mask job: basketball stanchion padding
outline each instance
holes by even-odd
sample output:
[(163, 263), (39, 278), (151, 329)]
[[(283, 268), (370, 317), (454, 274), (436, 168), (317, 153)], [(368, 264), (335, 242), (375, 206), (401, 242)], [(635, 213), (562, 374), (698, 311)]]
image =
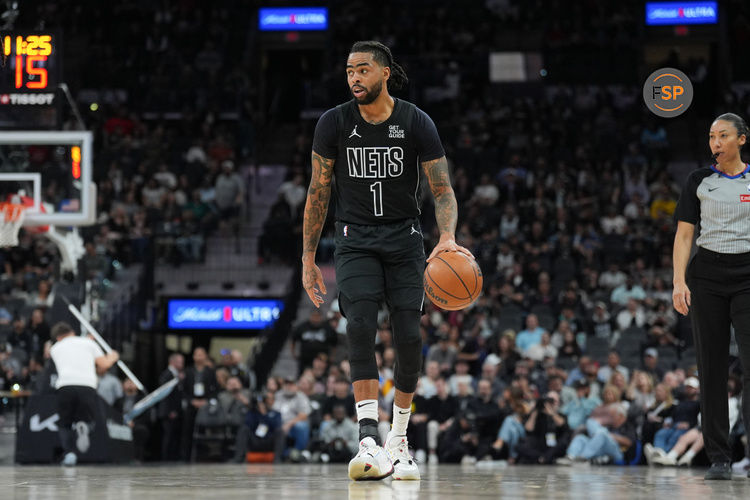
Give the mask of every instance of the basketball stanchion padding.
[[(99, 345), (106, 354), (114, 351), (99, 333), (88, 321), (76, 307), (64, 296), (60, 294), (60, 298), (68, 304), (68, 309), (80, 323), (89, 333)], [(122, 360), (118, 360), (117, 365), (122, 371), (135, 385), (141, 392), (146, 393), (145, 387), (143, 385)]]
[(0, 217), (0, 247), (10, 247), (17, 246), (19, 242), (18, 236), (21, 226), (23, 225), (26, 207), (21, 204), (2, 202), (0, 205), (0, 211), (2, 215)]
[(124, 423), (129, 423), (149, 409), (167, 397), (179, 383), (179, 378), (173, 378), (152, 392), (136, 403), (130, 412), (126, 413), (123, 417)]

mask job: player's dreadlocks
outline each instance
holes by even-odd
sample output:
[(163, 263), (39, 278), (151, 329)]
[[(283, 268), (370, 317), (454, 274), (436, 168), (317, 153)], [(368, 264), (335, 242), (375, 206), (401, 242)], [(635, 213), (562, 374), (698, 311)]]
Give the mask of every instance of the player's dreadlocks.
[(408, 78), (403, 68), (395, 62), (389, 48), (380, 42), (372, 41), (361, 41), (355, 42), (351, 48), (350, 53), (361, 52), (371, 53), (375, 61), (382, 66), (391, 68), (391, 74), (388, 80), (388, 89), (398, 90), (404, 87), (408, 82)]

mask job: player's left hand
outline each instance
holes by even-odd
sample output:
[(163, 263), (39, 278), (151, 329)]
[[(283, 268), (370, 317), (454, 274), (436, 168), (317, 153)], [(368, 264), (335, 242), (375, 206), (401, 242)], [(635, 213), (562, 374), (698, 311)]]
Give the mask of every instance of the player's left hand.
[(450, 238), (443, 239), (441, 236), (440, 241), (434, 248), (427, 260), (428, 263), (437, 255), (442, 252), (460, 252), (474, 259), (473, 254), (469, 250), (464, 247), (457, 244), (454, 239)]

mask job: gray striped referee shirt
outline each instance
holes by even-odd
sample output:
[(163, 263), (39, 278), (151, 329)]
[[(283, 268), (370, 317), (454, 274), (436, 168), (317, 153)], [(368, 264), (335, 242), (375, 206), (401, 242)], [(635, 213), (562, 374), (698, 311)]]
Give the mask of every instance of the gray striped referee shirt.
[(700, 168), (691, 173), (684, 187), (675, 212), (675, 219), (696, 225), (698, 230), (696, 244), (700, 247), (719, 253), (730, 254), (750, 253), (750, 163), (743, 172), (734, 176), (729, 176), (717, 170), (715, 166)]

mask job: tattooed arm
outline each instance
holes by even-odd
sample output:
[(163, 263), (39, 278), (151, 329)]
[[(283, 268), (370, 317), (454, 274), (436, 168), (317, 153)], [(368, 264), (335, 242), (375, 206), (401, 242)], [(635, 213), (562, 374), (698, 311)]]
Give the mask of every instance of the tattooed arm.
[(459, 251), (471, 257), (471, 253), (467, 249), (455, 243), (455, 233), (457, 221), (457, 202), (450, 181), (447, 159), (443, 157), (430, 161), (422, 162), (422, 167), (425, 173), (435, 200), (435, 215), (440, 235), (440, 239), (427, 260), (428, 262), (439, 253), (445, 251)]
[(315, 255), (321, 234), (326, 218), (330, 199), (334, 160), (322, 157), (313, 151), (312, 156), (312, 177), (308, 188), (303, 220), (303, 237), (302, 274), (303, 286), (314, 305), (318, 308), (323, 302), (321, 295), (326, 293), (326, 288), (319, 268), (315, 263)]

